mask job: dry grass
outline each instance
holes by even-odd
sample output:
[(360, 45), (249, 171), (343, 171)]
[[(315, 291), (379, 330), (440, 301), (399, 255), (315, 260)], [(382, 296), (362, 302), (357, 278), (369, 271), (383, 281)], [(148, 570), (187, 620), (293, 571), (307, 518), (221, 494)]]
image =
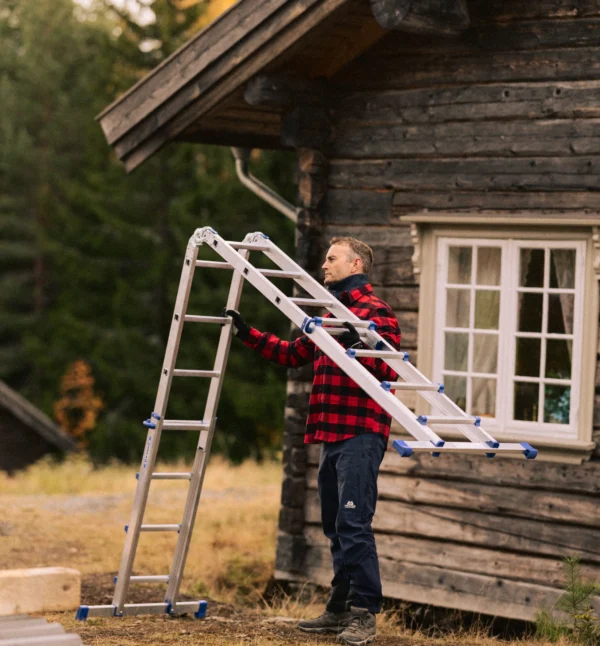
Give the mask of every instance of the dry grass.
[[(234, 644), (278, 645), (335, 643), (335, 637), (303, 635), (294, 629), (294, 619), (321, 614), (323, 600), (321, 596), (282, 597), (269, 604), (261, 596), (273, 571), (282, 466), (278, 462), (246, 463), (235, 467), (215, 457), (209, 463), (182, 591), (193, 598), (206, 598), (218, 601), (209, 605), (209, 617), (202, 622), (161, 617), (94, 618), (83, 624), (73, 621), (72, 613), (47, 615), (49, 619), (60, 621), (67, 629), (81, 634), (86, 644), (102, 646), (165, 645), (223, 646)], [(128, 522), (135, 485), (135, 467), (116, 465), (95, 469), (81, 456), (58, 465), (46, 460), (13, 477), (0, 474), (0, 568), (33, 567), (60, 565), (79, 569), (87, 582), (98, 582), (105, 593), (112, 589), (112, 576), (118, 568), (124, 538), (123, 527)], [(499, 644), (481, 631), (452, 634), (436, 639), (406, 630), (395, 611), (381, 613), (378, 619), (378, 645), (490, 646)], [(152, 487), (146, 522), (179, 522), (187, 489), (187, 482), (154, 481)], [(136, 574), (168, 574), (176, 535), (151, 533), (142, 535), (135, 564)], [(160, 464), (158, 471), (186, 471), (189, 464)], [(148, 601), (162, 601), (163, 587), (152, 587)], [(544, 642), (529, 642), (541, 646)]]

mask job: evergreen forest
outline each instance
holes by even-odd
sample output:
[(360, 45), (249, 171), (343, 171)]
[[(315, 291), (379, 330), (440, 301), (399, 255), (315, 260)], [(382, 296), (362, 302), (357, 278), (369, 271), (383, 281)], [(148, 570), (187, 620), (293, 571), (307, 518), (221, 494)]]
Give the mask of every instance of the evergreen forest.
[[(229, 3), (191, 0), (77, 0), (4, 0), (0, 6), (0, 229), (0, 378), (49, 415), (84, 447), (95, 462), (139, 460), (146, 432), (142, 422), (152, 412), (186, 245), (195, 228), (210, 225), (226, 238), (236, 240), (251, 231), (262, 231), (293, 256), (294, 225), (241, 186), (229, 148), (187, 144), (169, 145), (129, 176), (108, 147), (95, 116), (193, 35)], [(281, 447), (286, 370), (263, 362), (234, 338), (222, 395), (213, 449), (235, 460), (267, 456)], [(254, 151), (250, 170), (291, 202), (295, 202), (294, 155), (281, 152)], [(212, 369), (216, 347), (217, 326), (190, 325), (185, 328), (177, 368)], [(213, 270), (197, 270), (188, 312), (218, 316), (225, 302), (230, 274)], [(174, 382), (168, 410), (170, 419), (202, 419), (208, 380), (182, 379)], [(250, 324), (284, 337), (289, 336), (289, 322), (248, 285), (239, 310)], [(197, 433), (171, 432), (162, 435), (160, 457), (166, 459), (194, 454)]]

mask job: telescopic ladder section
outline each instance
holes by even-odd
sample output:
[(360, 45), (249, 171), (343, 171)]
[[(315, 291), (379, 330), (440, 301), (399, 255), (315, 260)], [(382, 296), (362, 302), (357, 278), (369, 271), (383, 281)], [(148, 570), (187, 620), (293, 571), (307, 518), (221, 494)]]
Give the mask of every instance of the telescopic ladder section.
[[(481, 427), (481, 418), (469, 416), (445, 395), (443, 385), (431, 382), (409, 362), (409, 353), (398, 351), (380, 335), (374, 322), (360, 319), (262, 233), (249, 233), (242, 242), (228, 242), (209, 226), (196, 230), (188, 244), (154, 410), (145, 424), (148, 431), (135, 497), (112, 604), (104, 606), (81, 606), (77, 614), (79, 619), (95, 616), (120, 616), (132, 614), (163, 613), (177, 614), (193, 612), (197, 618), (206, 613), (206, 601), (182, 602), (177, 601), (216, 421), (216, 413), (231, 341), (232, 330), (231, 317), (190, 315), (186, 312), (195, 267), (233, 270), (233, 277), (225, 309), (238, 309), (244, 279), (249, 282), (295, 324), (333, 361), (413, 437), (414, 441), (394, 440), (393, 447), (404, 458), (416, 452), (428, 452), (436, 458), (443, 453), (478, 454), (493, 458), (496, 454), (524, 455), (526, 459), (535, 459), (538, 451), (526, 443), (499, 443)], [(175, 366), (184, 321), (222, 325), (215, 364), (212, 370), (178, 370)], [(142, 524), (151, 480), (188, 479), (190, 483), (181, 523), (160, 525)], [(170, 575), (131, 576), (140, 532), (171, 531), (179, 533)], [(170, 420), (164, 418), (172, 379), (177, 376), (210, 378), (211, 382), (203, 420)], [(197, 452), (191, 473), (156, 473), (154, 469), (160, 437), (162, 430), (187, 430), (200, 432)], [(166, 598), (161, 603), (125, 604), (130, 582), (167, 582)], [(416, 415), (395, 396), (392, 391), (415, 391), (437, 411), (435, 415)], [(400, 378), (397, 382), (380, 381), (360, 363), (362, 357), (379, 358), (390, 366)], [(344, 350), (335, 337), (347, 331), (344, 322), (350, 322), (356, 329), (365, 348)], [(271, 282), (270, 278), (291, 278), (309, 297), (289, 297)], [(263, 252), (279, 269), (260, 269), (249, 263), (249, 251)], [(433, 429), (441, 426), (451, 426), (463, 433), (467, 441), (444, 441)], [(197, 260), (198, 250), (205, 243), (224, 259), (220, 261)], [(309, 316), (302, 307), (325, 308), (333, 318)]]

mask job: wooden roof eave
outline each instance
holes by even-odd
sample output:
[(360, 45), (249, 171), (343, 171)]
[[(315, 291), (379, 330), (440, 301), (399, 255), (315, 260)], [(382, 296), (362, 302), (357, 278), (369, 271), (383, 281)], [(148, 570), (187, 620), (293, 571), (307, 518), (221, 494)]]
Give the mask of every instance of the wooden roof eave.
[(53, 423), (51, 419), (14, 390), (7, 386), (4, 382), (0, 381), (0, 405), (7, 409), (24, 424), (42, 437), (49, 443), (64, 451), (70, 451), (76, 449), (76, 442)]
[(258, 5), (250, 0), (241, 0), (98, 116), (106, 138), (130, 172), (169, 141), (178, 138), (183, 131), (238, 89), (248, 80), (349, 0), (265, 0)]

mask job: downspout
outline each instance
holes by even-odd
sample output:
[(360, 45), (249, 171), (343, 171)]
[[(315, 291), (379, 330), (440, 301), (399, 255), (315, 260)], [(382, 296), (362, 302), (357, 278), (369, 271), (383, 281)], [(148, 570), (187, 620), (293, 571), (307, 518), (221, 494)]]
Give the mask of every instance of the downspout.
[(295, 223), (297, 222), (298, 209), (253, 176), (248, 172), (248, 161), (252, 149), (232, 147), (231, 149), (235, 159), (236, 170), (238, 177), (243, 185)]

